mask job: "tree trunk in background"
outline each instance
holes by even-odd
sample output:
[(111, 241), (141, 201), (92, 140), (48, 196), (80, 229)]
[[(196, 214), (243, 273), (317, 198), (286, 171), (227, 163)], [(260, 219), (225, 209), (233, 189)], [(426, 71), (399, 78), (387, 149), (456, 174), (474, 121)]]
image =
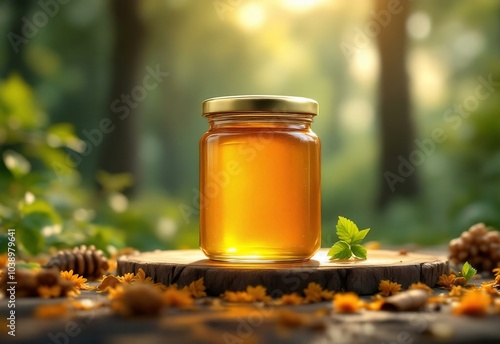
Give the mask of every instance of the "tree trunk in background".
[(12, 73), (17, 73), (28, 83), (33, 86), (35, 78), (31, 70), (27, 67), (24, 55), (25, 47), (32, 41), (23, 36), (22, 30), (24, 23), (22, 20), (23, 17), (30, 13), (31, 6), (36, 2), (29, 0), (18, 0), (12, 2), (10, 6), (12, 10), (12, 22), (4, 41), (6, 60), (3, 70), (1, 72), (0, 78), (5, 79)]
[[(139, 125), (138, 116), (133, 106), (129, 106), (122, 99), (122, 95), (130, 95), (133, 88), (138, 84), (137, 73), (141, 63), (144, 32), (144, 27), (138, 16), (140, 2), (129, 0), (113, 0), (111, 4), (112, 15), (115, 20), (115, 42), (112, 60), (113, 69), (110, 98), (108, 106), (116, 105), (109, 116), (114, 126), (114, 131), (104, 135), (104, 139), (98, 169), (111, 173), (130, 173), (134, 179), (134, 185), (124, 192), (131, 195), (135, 190), (139, 181), (138, 145)], [(125, 106), (127, 110), (120, 110)]]
[[(399, 175), (398, 169), (401, 162), (399, 158), (404, 157), (407, 161), (413, 148), (414, 136), (413, 124), (411, 119), (408, 77), (406, 69), (406, 47), (407, 43), (406, 32), (406, 22), (409, 11), (410, 2), (402, 2), (398, 9), (402, 8), (401, 12), (392, 14), (390, 22), (386, 27), (382, 27), (380, 33), (377, 37), (380, 55), (379, 107), (378, 108), (380, 122), (381, 154), (380, 186), (378, 204), (381, 208), (387, 204), (391, 198), (400, 196), (407, 197), (417, 195), (417, 177), (415, 172), (406, 177)], [(388, 10), (390, 0), (376, 0), (376, 12)], [(401, 177), (393, 185), (392, 190), (386, 179), (387, 171)]]

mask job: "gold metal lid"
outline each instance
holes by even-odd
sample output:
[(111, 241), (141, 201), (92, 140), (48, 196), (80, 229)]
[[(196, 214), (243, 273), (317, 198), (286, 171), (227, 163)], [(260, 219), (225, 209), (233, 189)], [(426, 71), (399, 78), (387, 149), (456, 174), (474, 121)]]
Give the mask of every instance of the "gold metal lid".
[(263, 95), (242, 95), (238, 96), (231, 96), (212, 98), (203, 101), (202, 106), (202, 110), (203, 116), (208, 116), (226, 113), (284, 113), (309, 114), (315, 116), (318, 114), (318, 104), (315, 100), (303, 97), (287, 96)]

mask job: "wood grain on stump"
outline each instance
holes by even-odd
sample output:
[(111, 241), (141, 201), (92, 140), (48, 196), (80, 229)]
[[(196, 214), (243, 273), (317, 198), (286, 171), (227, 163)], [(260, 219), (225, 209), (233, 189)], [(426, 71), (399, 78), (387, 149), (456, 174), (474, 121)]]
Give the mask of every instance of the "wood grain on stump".
[(396, 251), (377, 250), (369, 251), (367, 260), (330, 261), (327, 255), (328, 249), (321, 249), (312, 259), (306, 262), (280, 263), (231, 263), (208, 260), (200, 250), (177, 250), (148, 252), (135, 255), (122, 257), (118, 260), (117, 273), (121, 275), (129, 272), (136, 273), (140, 267), (156, 281), (169, 285), (177, 282), (180, 288), (202, 277), (204, 277), (207, 295), (218, 296), (227, 290), (245, 290), (248, 285), (263, 285), (271, 296), (279, 296), (284, 293), (301, 292), (311, 282), (315, 282), (326, 289), (336, 291), (352, 291), (362, 295), (377, 293), (380, 280), (385, 279), (402, 284), (403, 288), (407, 288), (411, 283), (422, 282), (433, 287), (441, 274), (449, 272), (448, 261), (443, 257), (411, 253), (403, 255)]

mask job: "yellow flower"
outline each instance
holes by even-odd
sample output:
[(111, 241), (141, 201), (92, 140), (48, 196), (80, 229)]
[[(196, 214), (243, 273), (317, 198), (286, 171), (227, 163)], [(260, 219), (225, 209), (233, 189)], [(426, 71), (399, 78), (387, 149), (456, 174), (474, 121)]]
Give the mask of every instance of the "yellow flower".
[(359, 309), (363, 307), (363, 302), (359, 298), (358, 294), (351, 292), (345, 293), (339, 293), (335, 294), (334, 298), (333, 305), (335, 312), (340, 313), (355, 313), (359, 311)]
[(284, 305), (298, 305), (304, 302), (304, 298), (302, 297), (295, 292), (290, 294), (285, 294), (279, 299), (279, 303), (283, 304)]
[(495, 277), (496, 277), (500, 276), (500, 267), (496, 267), (498, 268), (495, 268), (491, 271), (494, 273)]
[(127, 273), (122, 276), (116, 276), (116, 277), (121, 283), (130, 284), (133, 282), (135, 275), (136, 274), (131, 273)]
[(305, 299), (306, 302), (314, 303), (315, 302), (320, 302), (322, 299), (321, 293), (323, 292), (322, 288), (319, 284), (312, 282), (310, 282), (307, 287), (307, 288), (304, 289)]
[(145, 271), (141, 268), (139, 268), (138, 271), (133, 279), (134, 282), (136, 282), (150, 284), (154, 284), (154, 282), (152, 278), (151, 277), (147, 277)]
[(465, 315), (482, 316), (488, 313), (488, 309), (490, 304), (492, 300), (491, 296), (484, 292), (480, 290), (473, 290), (462, 297), (458, 305), (453, 308), (452, 313), (455, 315)]
[(58, 303), (60, 304), (41, 305), (36, 307), (34, 313), (35, 318), (46, 319), (57, 318), (62, 316), (66, 314), (68, 309), (66, 305), (63, 303)]
[(408, 289), (420, 289), (425, 291), (431, 294), (433, 293), (433, 289), (429, 287), (429, 286), (424, 283), (420, 282), (418, 282), (410, 285)]
[(172, 307), (178, 307), (182, 308), (190, 306), (194, 303), (194, 300), (189, 292), (185, 290), (181, 290), (174, 288), (169, 287), (167, 290), (162, 293), (162, 300), (164, 305)]
[(380, 292), (378, 293), (382, 296), (387, 297), (396, 294), (400, 291), (401, 291), (401, 284), (395, 283), (397, 282), (392, 282), (388, 280), (381, 280), (378, 288)]
[(74, 288), (73, 286), (72, 292), (73, 294), (78, 295), (80, 294), (80, 289), (88, 290), (92, 288), (84, 283), (88, 282), (87, 281), (87, 279), (83, 277), (73, 273), (73, 269), (69, 271), (61, 271), (60, 274), (61, 278), (62, 278), (69, 281), (74, 283)]
[(254, 287), (252, 286), (247, 286), (246, 293), (251, 296), (253, 302), (260, 301), (270, 301), (270, 297), (266, 295), (266, 288), (260, 285), (258, 285)]
[(49, 286), (45, 286), (43, 285), (36, 288), (38, 293), (41, 298), (46, 298), (57, 297), (61, 296), (62, 289), (59, 285)]
[(226, 291), (221, 295), (224, 300), (228, 302), (243, 303), (250, 303), (254, 301), (254, 298), (245, 291), (235, 291), (237, 292), (231, 291)]
[(204, 284), (204, 279), (202, 276), (201, 278), (197, 280), (192, 282), (186, 287), (185, 287), (192, 297), (197, 298), (205, 297), (207, 296), (206, 291), (205, 293), (206, 288)]
[(124, 287), (121, 285), (117, 285), (116, 287), (112, 288), (111, 287), (107, 288), (106, 288), (108, 292), (108, 299), (110, 300), (114, 300), (119, 299), (123, 296), (124, 292)]

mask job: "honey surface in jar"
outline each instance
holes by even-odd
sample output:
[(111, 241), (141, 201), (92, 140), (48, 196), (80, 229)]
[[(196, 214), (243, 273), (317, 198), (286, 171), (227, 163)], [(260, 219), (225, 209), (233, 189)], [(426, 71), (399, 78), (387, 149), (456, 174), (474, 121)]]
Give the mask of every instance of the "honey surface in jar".
[(200, 247), (209, 258), (234, 261), (284, 261), (309, 259), (319, 248), (321, 239), (320, 151), (319, 139), (310, 129), (310, 121), (295, 120), (292, 114), (289, 118), (240, 118), (232, 120), (212, 120), (210, 129), (200, 140)]

